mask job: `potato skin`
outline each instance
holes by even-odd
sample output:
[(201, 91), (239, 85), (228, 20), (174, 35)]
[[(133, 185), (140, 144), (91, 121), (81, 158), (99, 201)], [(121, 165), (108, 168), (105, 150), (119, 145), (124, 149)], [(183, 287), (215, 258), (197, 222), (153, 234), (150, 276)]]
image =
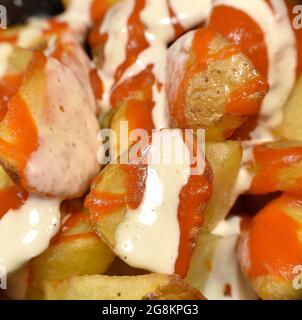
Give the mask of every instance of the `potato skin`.
[(169, 103), (172, 124), (176, 127), (197, 129), (202, 128), (206, 129), (206, 136), (208, 141), (223, 140), (231, 136), (234, 131), (245, 122), (248, 116), (258, 113), (261, 103), (269, 88), (266, 81), (255, 68), (250, 60), (241, 52), (237, 46), (233, 45), (217, 33), (208, 29), (200, 29), (185, 35), (179, 39), (169, 48), (168, 59), (167, 92)]
[(182, 279), (177, 276), (172, 276), (161, 274), (150, 274), (146, 275), (117, 277), (119, 276), (85, 276), (72, 278), (61, 281), (47, 282), (44, 285), (44, 298), (47, 300), (203, 300), (204, 298), (200, 292), (186, 284)]

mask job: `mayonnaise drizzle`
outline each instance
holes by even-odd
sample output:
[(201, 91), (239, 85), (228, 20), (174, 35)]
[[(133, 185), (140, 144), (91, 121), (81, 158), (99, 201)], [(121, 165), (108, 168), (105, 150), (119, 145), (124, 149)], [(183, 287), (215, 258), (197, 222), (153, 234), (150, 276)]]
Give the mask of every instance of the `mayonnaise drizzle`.
[(32, 195), (30, 195), (26, 202), (17, 210), (10, 210), (0, 219), (0, 265), (4, 266), (9, 274), (14, 271), (32, 258), (40, 254), (48, 247), (50, 239), (57, 233), (60, 223), (60, 201), (56, 199), (44, 198)]
[[(257, 296), (246, 280), (240, 269), (237, 257), (237, 248), (238, 238), (240, 234), (240, 227), (241, 219), (238, 217), (233, 217), (220, 223), (213, 232), (213, 235), (217, 236), (217, 242), (213, 250), (213, 253), (211, 261), (211, 270), (208, 275), (206, 282), (203, 289), (203, 293), (208, 299), (223, 300), (253, 300), (257, 299)], [(228, 285), (231, 289), (230, 296), (226, 295), (226, 289)]]
[(26, 176), (30, 186), (43, 193), (58, 196), (64, 199), (81, 195), (87, 188), (92, 178), (98, 173), (99, 167), (96, 156), (99, 144), (96, 139), (99, 127), (93, 108), (89, 104), (89, 100), (84, 89), (74, 73), (53, 58), (48, 58), (45, 69), (46, 83), (44, 88), (45, 100), (39, 110), (33, 113), (35, 119), (38, 127), (38, 131), (39, 145), (37, 149), (31, 156), (26, 167)]
[[(139, 15), (145, 27), (145, 37), (149, 43), (149, 47), (141, 52), (134, 64), (126, 70), (117, 85), (129, 78), (138, 74), (144, 70), (149, 65), (154, 65), (153, 71), (156, 81), (152, 89), (153, 95), (154, 107), (152, 113), (154, 125), (156, 129), (160, 129), (169, 127), (169, 121), (167, 99), (165, 91), (165, 86), (167, 59), (167, 48), (169, 43), (176, 38), (169, 11), (168, 1), (146, 0), (146, 6)], [(134, 8), (134, 4), (133, 0), (126, 0), (114, 6), (106, 15), (103, 23), (100, 28), (100, 34), (108, 34), (108, 40), (105, 45), (105, 59), (103, 67), (99, 70), (99, 74), (104, 83), (105, 91), (103, 99), (101, 103), (105, 112), (110, 108), (110, 95), (114, 81), (114, 76), (117, 69), (126, 59), (126, 46), (128, 39), (127, 25), (128, 19)], [(175, 15), (187, 29), (194, 26), (198, 23), (204, 21), (209, 13), (212, 1), (204, 0), (201, 4), (194, 1), (171, 1), (170, 3)], [(162, 85), (159, 89), (158, 84)]]
[[(170, 274), (174, 274), (175, 264), (178, 254), (178, 249), (180, 234), (178, 219), (179, 193), (188, 180), (190, 175), (190, 164), (185, 161), (181, 163), (180, 159), (190, 159), (190, 154), (180, 131), (176, 129), (173, 133), (175, 138), (172, 146), (174, 158), (178, 160), (170, 164), (164, 164), (165, 150), (161, 150), (160, 143), (152, 144), (148, 154), (154, 159), (161, 159), (161, 164), (149, 164), (145, 191), (143, 199), (139, 207), (134, 210), (127, 210), (126, 216), (124, 220), (118, 227), (116, 234), (116, 253), (130, 265), (138, 268), (142, 268), (150, 271)], [(165, 134), (158, 132), (154, 133), (153, 141), (159, 141), (156, 139), (161, 137), (166, 138), (171, 137), (171, 130)], [(171, 184), (171, 177), (173, 177), (173, 181)]]
[(100, 28), (99, 33), (108, 35), (104, 50), (104, 62), (102, 68), (98, 71), (99, 75), (103, 82), (104, 88), (104, 95), (102, 103), (103, 110), (108, 110), (110, 107), (110, 92), (111, 88), (114, 83), (114, 76), (118, 67), (121, 65), (126, 58), (126, 49), (128, 38), (128, 27), (127, 22), (134, 8), (134, 0), (124, 0), (112, 7), (105, 16), (104, 20)]

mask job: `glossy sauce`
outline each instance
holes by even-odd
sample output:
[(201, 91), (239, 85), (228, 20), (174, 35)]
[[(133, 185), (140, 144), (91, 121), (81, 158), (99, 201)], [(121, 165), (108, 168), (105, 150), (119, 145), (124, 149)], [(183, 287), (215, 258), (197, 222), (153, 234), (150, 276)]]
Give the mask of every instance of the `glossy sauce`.
[(248, 277), (255, 280), (257, 277), (267, 275), (292, 280), (294, 276), (293, 269), (296, 266), (301, 264), (302, 258), (302, 244), (299, 238), (299, 232), (301, 232), (301, 226), (296, 219), (290, 215), (291, 210), (296, 210), (301, 218), (301, 198), (291, 195), (286, 194), (269, 204), (261, 211), (257, 215), (252, 221), (241, 243), (240, 253), (241, 263)]
[[(302, 159), (302, 147), (296, 146), (298, 147), (275, 148), (264, 144), (255, 147), (253, 151), (254, 155), (254, 159), (256, 167), (256, 172), (254, 177), (249, 191), (250, 193), (261, 194), (278, 191), (280, 183), (279, 180), (279, 175), (283, 169), (289, 168), (297, 164), (301, 163)], [(301, 189), (302, 183), (301, 179), (295, 182), (292, 186), (292, 192), (299, 193)]]
[[(134, 210), (127, 210), (126, 216), (122, 223), (118, 226), (116, 233), (116, 251), (119, 256), (125, 259), (127, 263), (135, 267), (145, 269), (150, 271), (171, 274), (175, 272), (175, 265), (178, 255), (178, 250), (180, 242), (180, 228), (178, 218), (178, 209), (180, 200), (176, 201), (183, 188), (188, 182), (190, 175), (190, 164), (184, 164), (156, 165), (148, 165), (147, 179), (143, 198), (138, 208)], [(189, 155), (180, 132), (175, 140), (174, 152), (177, 156), (186, 154)], [(156, 147), (151, 145), (150, 151), (150, 156), (156, 157), (160, 151)], [(173, 176), (173, 184), (170, 183), (171, 176)], [(170, 232), (165, 232), (168, 226)], [(158, 155), (162, 158), (164, 154)]]
[(212, 233), (216, 237), (215, 244), (210, 260), (207, 278), (202, 291), (208, 299), (221, 300), (257, 300), (257, 296), (256, 294), (246, 280), (240, 269), (237, 257), (237, 247), (238, 241), (241, 231), (240, 225), (241, 223), (241, 218), (237, 217), (232, 217), (224, 221), (220, 222)]
[(0, 263), (5, 266), (9, 273), (14, 271), (27, 261), (43, 252), (48, 247), (50, 239), (55, 235), (59, 228), (60, 220), (60, 201), (55, 199), (43, 198), (31, 195), (24, 201), (22, 205), (15, 209), (10, 210), (0, 219), (0, 243), (3, 244), (0, 248)]

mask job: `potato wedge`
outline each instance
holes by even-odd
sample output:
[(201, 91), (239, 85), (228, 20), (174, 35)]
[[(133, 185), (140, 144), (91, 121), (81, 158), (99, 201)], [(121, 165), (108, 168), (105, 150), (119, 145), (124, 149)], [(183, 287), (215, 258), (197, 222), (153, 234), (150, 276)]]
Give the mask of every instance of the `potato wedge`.
[(302, 254), (302, 209), (301, 205), (302, 201), (301, 196), (297, 196), (288, 194), (284, 194), (279, 198), (271, 202), (258, 213), (252, 220), (250, 224), (241, 237), (238, 254), (241, 267), (256, 292), (262, 299), (273, 300), (281, 300), (302, 299), (301, 276)]
[[(177, 190), (170, 188), (169, 197), (166, 193), (169, 187), (158, 182), (158, 188), (162, 188), (161, 197), (171, 203), (169, 199), (173, 196), (173, 204), (169, 205), (171, 221), (175, 222), (180, 236), (167, 240), (165, 246), (160, 249), (156, 242), (146, 253), (146, 257), (131, 262), (131, 257), (124, 253), (120, 242), (117, 241), (118, 231), (131, 224), (140, 236), (131, 235), (131, 239), (143, 239), (145, 234), (149, 237), (156, 235), (163, 226), (160, 221), (163, 214), (158, 213), (154, 223), (155, 227), (144, 230), (146, 224), (133, 221), (129, 222), (132, 210), (136, 210), (137, 214), (145, 214), (149, 217), (152, 210), (160, 212), (163, 207), (164, 200), (160, 203), (154, 202), (154, 209), (149, 209), (153, 204), (142, 205), (143, 201), (149, 201), (143, 196), (149, 192), (145, 192), (150, 186), (151, 172), (165, 168), (169, 169), (170, 164), (164, 164), (157, 166), (149, 163), (137, 165), (110, 164), (101, 172), (92, 185), (90, 194), (86, 197), (86, 206), (90, 212), (92, 224), (102, 238), (116, 253), (120, 258), (133, 267), (145, 269), (151, 272), (163, 272), (160, 261), (173, 261), (172, 268), (169, 262), (169, 271), (164, 270), (165, 273), (176, 273), (184, 277), (188, 269), (190, 257), (198, 237), (199, 230), (204, 221), (204, 214), (212, 192), (212, 172), (209, 164), (206, 159), (204, 172), (197, 174), (192, 174), (191, 167), (189, 167), (188, 179)], [(152, 257), (158, 250), (165, 253), (158, 262), (158, 266), (151, 266), (144, 262), (156, 260)], [(183, 131), (167, 129), (162, 131), (156, 133), (167, 138), (168, 134)], [(168, 243), (172, 246), (179, 242), (175, 251), (175, 256), (167, 260), (166, 256), (171, 255)], [(184, 172), (183, 167), (177, 166), (175, 173)], [(151, 148), (147, 148), (148, 152), (157, 148), (153, 143)], [(132, 150), (136, 150), (137, 144), (130, 148), (130, 155)], [(139, 248), (140, 244), (136, 243), (135, 248)], [(175, 239), (172, 245), (171, 239)], [(179, 179), (177, 173), (175, 178)]]
[(241, 52), (240, 48), (230, 43), (219, 34), (209, 29), (199, 29), (181, 37), (169, 48), (167, 74), (167, 93), (169, 104), (172, 124), (176, 127), (197, 129), (202, 128), (206, 130), (207, 141), (226, 140), (239, 127), (247, 120), (248, 116), (254, 115), (258, 113), (263, 99), (269, 88), (267, 81), (260, 74), (249, 59)]
[(103, 274), (110, 265), (114, 258), (114, 254), (93, 231), (89, 223), (89, 216), (86, 211), (81, 213), (73, 213), (65, 219), (61, 232), (53, 239), (49, 248), (39, 256), (30, 261), (28, 266), (29, 272), (29, 281), (26, 296), (29, 299), (41, 299), (43, 282), (46, 281), (58, 280), (76, 276), (85, 275)]
[(302, 128), (301, 124), (302, 118), (301, 114), (302, 106), (302, 77), (301, 75), (295, 86), (291, 95), (284, 108), (284, 111), (282, 123), (278, 129), (276, 130), (276, 134), (280, 136), (280, 137), (284, 139), (302, 141)]
[(237, 247), (240, 229), (233, 226), (238, 224), (238, 217), (233, 217), (223, 222), (224, 226), (229, 229), (229, 233), (222, 234), (202, 232), (198, 243), (192, 258), (189, 271), (186, 280), (191, 285), (199, 290), (210, 300), (255, 300), (259, 299), (242, 272), (237, 258)]
[(47, 300), (200, 300), (204, 299), (200, 292), (192, 288), (177, 276), (171, 276), (160, 274), (148, 274), (150, 275), (116, 277), (104, 276), (87, 276), (77, 277), (60, 281), (46, 282), (44, 285), (44, 298)]
[(285, 191), (295, 193), (301, 193), (302, 184), (302, 144), (298, 141), (293, 141), (282, 140), (254, 147), (254, 162), (250, 164), (250, 170), (254, 177), (249, 192), (253, 194), (264, 194), (277, 191)]
[(205, 222), (202, 228), (211, 231), (215, 228), (217, 224), (225, 218), (229, 212), (233, 204), (232, 201), (232, 193), (239, 171), (241, 162), (242, 152), (241, 144), (239, 142), (231, 141), (225, 142), (208, 142), (206, 145), (206, 156), (213, 170), (213, 193), (205, 214)]
[(9, 102), (8, 111), (0, 125), (0, 161), (13, 180), (27, 189), (43, 195), (49, 195), (64, 198), (72, 198), (82, 195), (99, 169), (96, 156), (99, 145), (96, 138), (99, 128), (98, 122), (94, 112), (94, 106), (90, 105), (85, 91), (75, 74), (58, 61), (52, 58), (46, 58), (42, 53), (35, 53), (25, 74), (23, 82), (18, 92)]

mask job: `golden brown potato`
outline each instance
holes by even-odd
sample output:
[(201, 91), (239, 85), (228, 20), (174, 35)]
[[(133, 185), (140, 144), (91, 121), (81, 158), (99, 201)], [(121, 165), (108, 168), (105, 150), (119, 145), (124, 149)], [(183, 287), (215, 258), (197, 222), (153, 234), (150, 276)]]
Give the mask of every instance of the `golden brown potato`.
[[(116, 232), (119, 226), (127, 220), (127, 214), (129, 209), (135, 209), (139, 207), (143, 199), (148, 171), (148, 164), (142, 164), (138, 165), (130, 164), (119, 164), (110, 164), (101, 172), (92, 185), (90, 193), (86, 199), (86, 206), (90, 212), (92, 224), (98, 233), (107, 244), (114, 250), (119, 257), (127, 262), (126, 257), (118, 252), (116, 240)], [(200, 228), (203, 224), (204, 220), (205, 211), (212, 194), (212, 171), (209, 164), (206, 159), (204, 172), (198, 175), (191, 174), (187, 182), (176, 196), (180, 199), (177, 212), (181, 238), (177, 257), (175, 265), (175, 273), (184, 277), (188, 269), (190, 257), (197, 241)], [(163, 134), (164, 135), (172, 130), (167, 129)], [(135, 144), (130, 150), (129, 155), (135, 147)], [(140, 265), (134, 265), (134, 267), (143, 267)], [(177, 263), (177, 261), (182, 261), (182, 263)]]
[(284, 113), (282, 123), (276, 132), (280, 137), (286, 139), (291, 140), (295, 140), (302, 141), (302, 128), (301, 123), (302, 119), (301, 115), (302, 105), (302, 76), (300, 76), (299, 80), (298, 80), (292, 93), (284, 108)]
[(220, 143), (210, 142), (206, 144), (206, 156), (213, 170), (213, 193), (205, 214), (205, 222), (203, 228), (209, 231), (213, 230), (217, 224), (225, 218), (229, 212), (233, 204), (232, 193), (240, 167), (242, 155), (242, 149), (239, 142), (231, 141), (226, 141), (228, 142)]
[(29, 276), (29, 280), (26, 298), (31, 299), (38, 299), (42, 298), (42, 288), (44, 281), (59, 280), (75, 276), (101, 274), (105, 273), (114, 258), (114, 254), (112, 252), (93, 231), (89, 223), (89, 216), (86, 211), (81, 213), (73, 213), (67, 218), (62, 226), (61, 231), (52, 241), (50, 246), (44, 253), (30, 261), (28, 266)]
[(274, 142), (265, 144), (254, 147), (254, 161), (250, 165), (250, 172), (254, 175), (251, 187), (248, 193), (257, 194), (263, 194), (278, 191), (284, 191), (296, 193), (301, 193), (302, 171), (302, 146), (301, 142), (293, 141), (281, 140)]
[(287, 194), (271, 202), (254, 217), (247, 229), (243, 232), (240, 243), (239, 250), (239, 260), (243, 271), (251, 283), (254, 289), (262, 299), (277, 300), (302, 299), (302, 289), (301, 285), (302, 267), (302, 216), (301, 197)]
[(266, 80), (261, 76), (252, 63), (240, 50), (237, 46), (233, 45), (216, 32), (206, 29), (199, 30), (189, 33), (179, 39), (169, 48), (168, 59), (167, 90), (172, 124), (176, 127), (197, 129), (202, 128), (206, 129), (206, 137), (208, 141), (224, 140), (230, 136), (249, 116), (257, 114), (269, 87)]
[(182, 279), (176, 276), (171, 276), (160, 274), (148, 274), (150, 275), (116, 277), (104, 276), (85, 276), (72, 278), (60, 281), (46, 282), (44, 286), (44, 298), (47, 300), (200, 300), (204, 299), (200, 292), (186, 284)]

